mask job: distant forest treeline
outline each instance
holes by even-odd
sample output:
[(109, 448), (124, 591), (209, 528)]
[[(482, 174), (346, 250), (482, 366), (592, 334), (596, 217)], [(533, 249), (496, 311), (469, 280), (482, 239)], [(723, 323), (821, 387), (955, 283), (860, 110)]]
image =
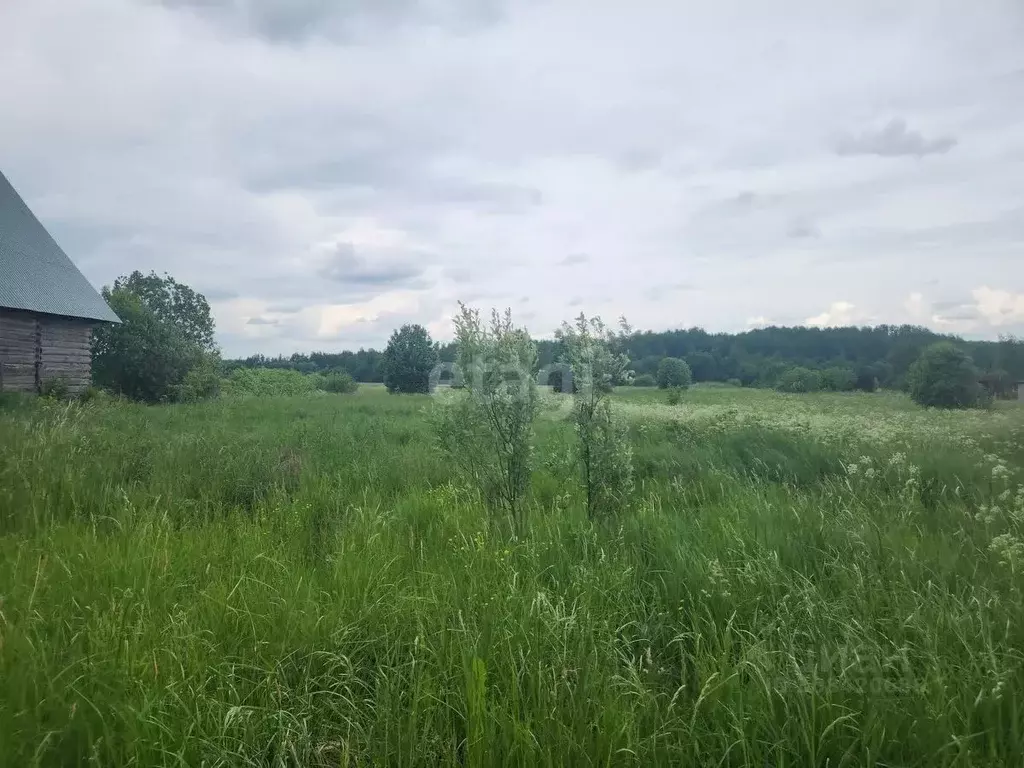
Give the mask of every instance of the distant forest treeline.
[[(696, 382), (733, 380), (747, 386), (775, 386), (785, 371), (794, 367), (818, 370), (841, 368), (850, 370), (855, 377), (873, 376), (882, 387), (903, 388), (908, 369), (925, 347), (941, 340), (952, 341), (969, 352), (982, 375), (997, 390), (1024, 379), (1024, 341), (1009, 336), (996, 341), (967, 341), (958, 337), (939, 334), (924, 327), (883, 325), (870, 327), (817, 328), (803, 327), (771, 327), (739, 333), (710, 333), (700, 328), (659, 332), (647, 331), (633, 333), (625, 342), (636, 375), (654, 374), (662, 357), (677, 357), (687, 360)], [(250, 367), (285, 368), (309, 373), (343, 369), (360, 382), (382, 382), (382, 352), (371, 348), (356, 351), (295, 353), (290, 356), (268, 357), (258, 354), (244, 359), (224, 361), (227, 368)], [(556, 361), (561, 353), (557, 340), (537, 340), (540, 366)], [(454, 361), (454, 343), (439, 344), (441, 361)]]

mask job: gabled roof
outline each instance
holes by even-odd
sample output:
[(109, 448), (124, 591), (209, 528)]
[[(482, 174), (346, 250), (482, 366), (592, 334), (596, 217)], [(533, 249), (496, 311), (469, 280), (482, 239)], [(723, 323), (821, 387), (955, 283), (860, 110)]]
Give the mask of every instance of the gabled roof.
[(8, 308), (109, 322), (121, 322), (117, 316), (54, 240), (0, 171), (0, 308)]

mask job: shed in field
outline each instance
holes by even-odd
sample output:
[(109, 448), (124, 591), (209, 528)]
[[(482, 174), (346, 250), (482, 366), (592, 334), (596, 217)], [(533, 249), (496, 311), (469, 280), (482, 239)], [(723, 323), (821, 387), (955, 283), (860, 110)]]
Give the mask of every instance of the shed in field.
[(38, 391), (49, 380), (64, 379), (71, 393), (78, 393), (89, 385), (91, 378), (91, 354), (90, 345), (92, 328), (99, 323), (119, 323), (119, 319), (34, 215), (4, 175), (0, 172), (0, 391)]

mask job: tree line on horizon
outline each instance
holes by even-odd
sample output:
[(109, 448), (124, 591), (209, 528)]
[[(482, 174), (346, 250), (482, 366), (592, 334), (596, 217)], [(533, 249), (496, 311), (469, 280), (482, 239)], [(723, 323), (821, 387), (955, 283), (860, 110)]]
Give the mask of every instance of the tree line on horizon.
[[(660, 362), (667, 357), (685, 360), (691, 370), (693, 382), (729, 382), (744, 386), (794, 388), (812, 387), (808, 380), (813, 378), (825, 389), (907, 388), (910, 368), (926, 348), (940, 341), (951, 342), (969, 355), (980, 373), (981, 383), (996, 397), (1007, 396), (1018, 381), (1024, 380), (1024, 341), (1008, 335), (997, 341), (971, 341), (912, 325), (880, 325), (868, 327), (770, 327), (737, 333), (712, 333), (700, 328), (634, 332), (625, 339), (626, 350), (637, 383), (654, 385)], [(307, 373), (346, 372), (357, 382), (375, 383), (384, 381), (384, 352), (365, 348), (356, 351), (296, 353), (274, 357), (259, 354), (223, 362), (228, 372), (240, 368), (281, 368)], [(560, 359), (562, 342), (555, 339), (536, 341), (538, 366), (544, 367)], [(437, 343), (438, 360), (453, 363), (456, 356), (455, 342)]]
[[(900, 389), (911, 393), (924, 387), (921, 366), (914, 366), (931, 350), (925, 364), (944, 374), (938, 377), (947, 384), (957, 383), (956, 391), (922, 394), (922, 401), (941, 400), (962, 405), (1011, 395), (1024, 377), (1024, 340), (1007, 335), (996, 341), (971, 341), (912, 325), (826, 328), (806, 327), (771, 327), (738, 333), (710, 333), (701, 328), (635, 332), (622, 320), (622, 330), (614, 334), (615, 354), (627, 361), (629, 374), (622, 382), (676, 389), (692, 382), (725, 382), (735, 385), (773, 388), (788, 392)], [(412, 358), (454, 364), (458, 358), (457, 342), (434, 342), (424, 327), (410, 324), (396, 330), (385, 350), (298, 353), (273, 358), (259, 354), (242, 359), (223, 360), (215, 341), (214, 321), (206, 297), (169, 276), (135, 271), (102, 288), (104, 297), (121, 318), (122, 324), (99, 328), (93, 334), (93, 377), (96, 388), (142, 402), (188, 402), (216, 397), (224, 383), (230, 388), (258, 382), (257, 369), (305, 374), (288, 379), (289, 385), (342, 393), (354, 391), (358, 382), (384, 382), (397, 391), (417, 391), (427, 386), (424, 378), (413, 390), (396, 385), (396, 359)], [(561, 328), (552, 339), (534, 341), (536, 371), (566, 361), (570, 351)], [(677, 384), (666, 383), (673, 364), (680, 374)], [(546, 383), (561, 390), (562, 382), (549, 379)]]

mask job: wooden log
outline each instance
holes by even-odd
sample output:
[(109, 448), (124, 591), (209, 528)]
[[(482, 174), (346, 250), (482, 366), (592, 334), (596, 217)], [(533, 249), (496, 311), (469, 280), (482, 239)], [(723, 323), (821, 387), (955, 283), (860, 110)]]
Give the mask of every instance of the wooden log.
[(71, 356), (77, 358), (91, 358), (91, 350), (87, 348), (63, 348), (43, 347), (41, 353), (44, 358), (48, 357)]
[(70, 364), (91, 366), (91, 357), (88, 355), (48, 355), (44, 354), (42, 361), (42, 365), (55, 365)]

